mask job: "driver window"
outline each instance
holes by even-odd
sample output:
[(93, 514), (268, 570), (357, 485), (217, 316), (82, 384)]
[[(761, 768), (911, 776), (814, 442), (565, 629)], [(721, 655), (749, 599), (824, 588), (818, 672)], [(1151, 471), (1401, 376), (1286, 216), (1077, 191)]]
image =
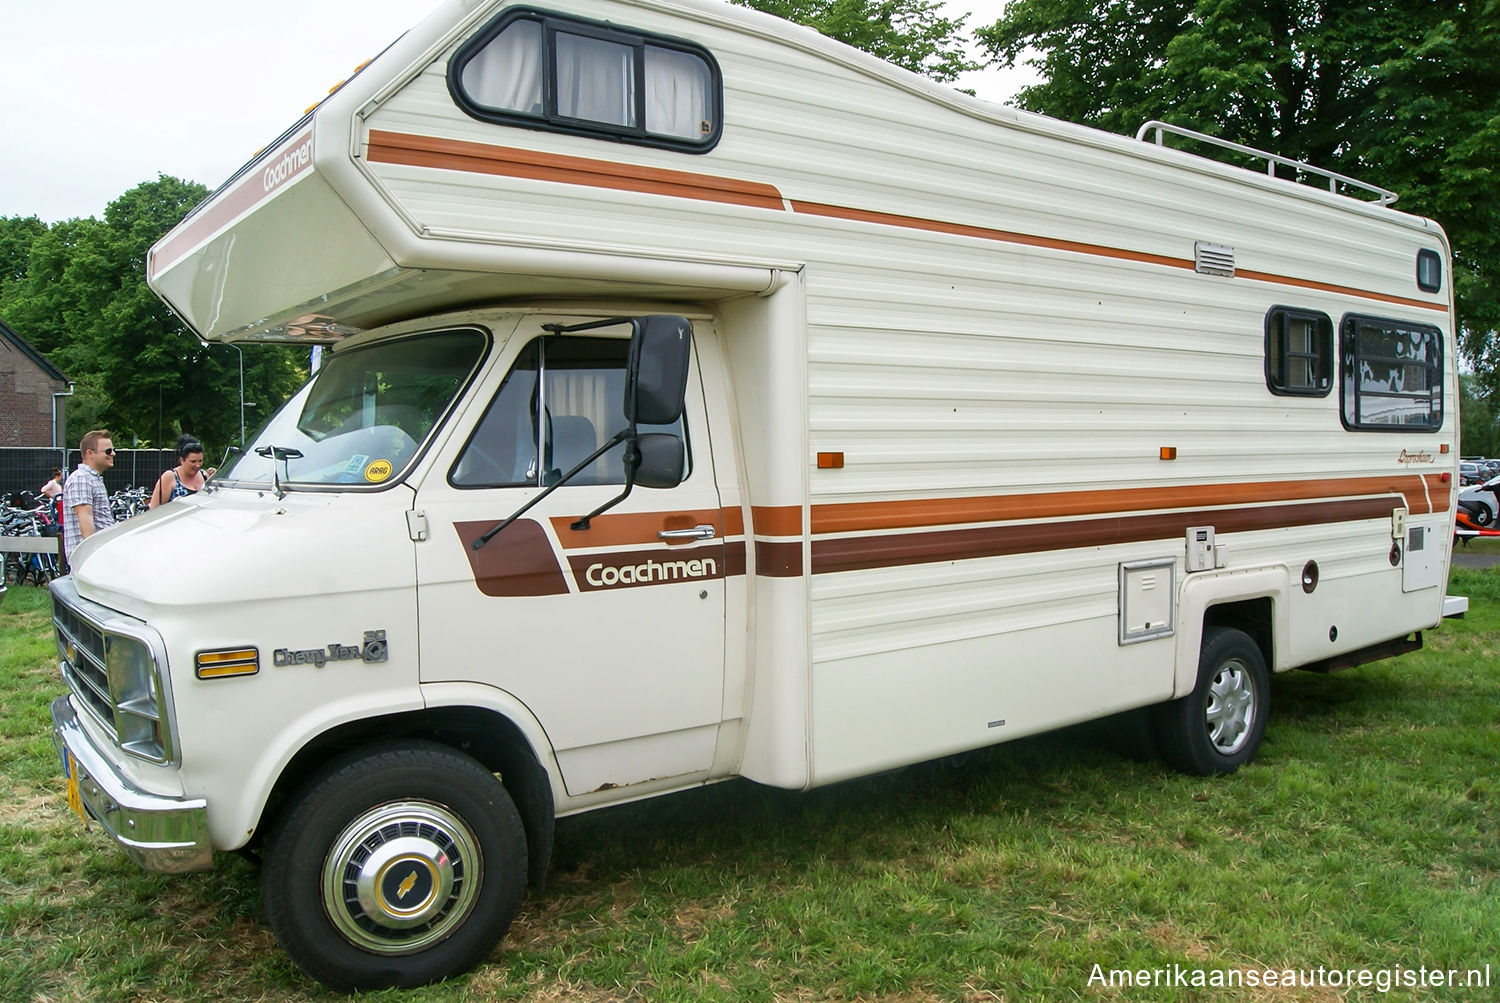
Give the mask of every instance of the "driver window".
[[(449, 482), (458, 487), (547, 486), (556, 482), (626, 425), (622, 409), (629, 344), (627, 339), (549, 336), (532, 341), (521, 352), (454, 467)], [(618, 444), (575, 475), (568, 483), (579, 485), (624, 484), (623, 444)], [(682, 420), (671, 426), (639, 426), (640, 431), (674, 432), (688, 449)]]

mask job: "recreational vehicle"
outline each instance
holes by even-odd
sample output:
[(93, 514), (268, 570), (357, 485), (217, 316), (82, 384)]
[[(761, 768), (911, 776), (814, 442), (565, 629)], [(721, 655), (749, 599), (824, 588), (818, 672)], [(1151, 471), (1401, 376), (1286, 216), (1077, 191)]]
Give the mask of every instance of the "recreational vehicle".
[[(51, 708), (71, 802), (145, 868), (204, 870), (214, 851), (258, 851), (268, 920), (282, 946), (309, 974), (338, 989), (414, 985), (468, 969), (496, 948), (525, 888), (545, 881), (555, 818), (734, 777), (803, 790), (1145, 707), (1169, 762), (1194, 774), (1229, 773), (1255, 756), (1268, 720), (1270, 673), (1349, 666), (1409, 650), (1463, 602), (1445, 600), (1459, 458), (1450, 247), (1437, 224), (1396, 211), (1392, 193), (1251, 150), (1260, 167), (1228, 166), (1162, 124), (1137, 137), (1112, 135), (975, 100), (773, 17), (707, 0), (447, 0), (231, 178), (149, 252), (150, 286), (206, 342), (327, 345), (322, 367), (203, 491), (85, 541), (53, 591), (65, 694)], [(170, 577), (139, 573), (162, 552), (195, 555)]]

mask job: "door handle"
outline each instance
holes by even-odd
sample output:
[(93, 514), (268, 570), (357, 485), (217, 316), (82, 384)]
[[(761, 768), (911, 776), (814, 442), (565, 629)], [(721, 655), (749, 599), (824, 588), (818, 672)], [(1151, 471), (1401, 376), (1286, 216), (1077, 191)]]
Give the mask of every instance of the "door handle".
[(715, 529), (713, 525), (701, 524), (691, 528), (663, 530), (658, 532), (658, 538), (665, 541), (702, 540), (707, 540), (715, 538)]

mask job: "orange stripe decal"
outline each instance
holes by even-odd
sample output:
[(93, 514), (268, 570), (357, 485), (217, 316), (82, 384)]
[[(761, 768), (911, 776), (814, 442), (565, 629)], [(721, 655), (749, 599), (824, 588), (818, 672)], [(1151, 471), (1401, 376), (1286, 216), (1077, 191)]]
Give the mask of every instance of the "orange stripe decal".
[(723, 509), (684, 512), (680, 510), (640, 513), (608, 514), (594, 517), (588, 530), (573, 530), (570, 525), (577, 520), (576, 516), (552, 516), (549, 521), (564, 551), (597, 548), (657, 545), (663, 542), (657, 534), (665, 530), (688, 529), (698, 525), (712, 525), (717, 538), (739, 534), (727, 532)]
[(753, 533), (758, 536), (800, 536), (802, 532), (802, 510), (801, 506), (752, 506), (752, 517)]
[(367, 156), (370, 162), (417, 166), (696, 199), (784, 211), (785, 206), (779, 191), (771, 185), (682, 171), (654, 168), (463, 141), (371, 130)]
[(930, 219), (792, 200), (793, 212), (921, 230), (1121, 259), (1192, 270), (1195, 264), (1192, 260), (1085, 243)]
[[(1196, 266), (1193, 260), (1095, 244), (1050, 238), (1004, 230), (832, 205), (791, 200), (793, 212), (933, 232), (1050, 249), (1191, 270)], [(1349, 287), (1263, 272), (1237, 269), (1234, 277), (1336, 293), (1404, 305), (1448, 314), (1448, 305)]]

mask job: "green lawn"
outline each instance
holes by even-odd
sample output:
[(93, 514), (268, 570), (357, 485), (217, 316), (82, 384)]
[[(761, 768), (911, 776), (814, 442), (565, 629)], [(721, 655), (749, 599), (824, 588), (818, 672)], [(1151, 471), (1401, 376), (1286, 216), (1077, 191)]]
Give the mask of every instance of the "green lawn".
[[(1450, 590), (1471, 596), (1471, 614), (1428, 634), (1425, 651), (1331, 676), (1296, 673), (1275, 677), (1271, 726), (1257, 762), (1226, 779), (1187, 778), (1125, 753), (1109, 727), (1094, 726), (977, 753), (962, 765), (928, 765), (801, 795), (737, 782), (561, 821), (549, 890), (530, 900), (488, 966), (442, 986), (370, 998), (578, 1000), (1221, 1000), (1500, 1000), (1500, 571), (1455, 571)], [(335, 998), (299, 974), (278, 950), (261, 917), (254, 865), (222, 855), (211, 874), (173, 877), (145, 874), (66, 811), (46, 706), (59, 691), (43, 593), (12, 587), (0, 621), (0, 1000), (294, 1000)], [(1161, 970), (1159, 978), (1269, 969), (1469, 969), (1490, 965), (1491, 988), (1250, 988), (1112, 987), (1091, 976), (1121, 969)]]

